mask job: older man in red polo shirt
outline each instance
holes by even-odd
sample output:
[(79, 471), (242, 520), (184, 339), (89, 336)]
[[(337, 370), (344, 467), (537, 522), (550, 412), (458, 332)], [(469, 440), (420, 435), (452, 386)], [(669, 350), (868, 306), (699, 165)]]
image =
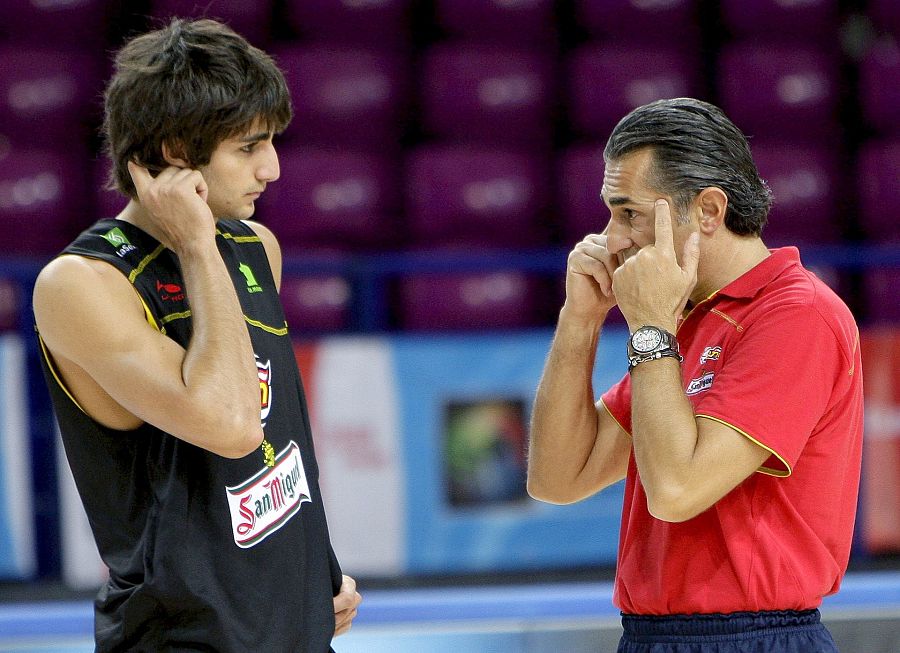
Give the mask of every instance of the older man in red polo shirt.
[[(633, 111), (617, 125), (606, 147), (602, 195), (612, 214), (605, 232), (588, 236), (569, 254), (565, 300), (533, 411), (528, 486), (533, 497), (553, 503), (570, 503), (586, 497), (625, 477), (626, 483), (614, 600), (624, 615), (620, 653), (829, 653), (837, 650), (817, 611), (823, 596), (837, 591), (848, 562), (858, 492), (863, 424), (863, 400), (858, 331), (850, 311), (834, 293), (802, 265), (796, 248), (768, 250), (761, 238), (772, 198), (752, 159), (745, 137), (718, 108), (695, 99), (658, 100)], [(596, 402), (591, 381), (597, 343), (607, 312), (617, 303), (627, 321), (629, 373)]]

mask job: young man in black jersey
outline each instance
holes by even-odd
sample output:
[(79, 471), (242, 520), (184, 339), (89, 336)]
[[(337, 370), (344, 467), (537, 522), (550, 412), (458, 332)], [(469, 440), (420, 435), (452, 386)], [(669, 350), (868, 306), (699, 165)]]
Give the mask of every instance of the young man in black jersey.
[(250, 221), (256, 199), (280, 174), (272, 139), (292, 118), (289, 97), (282, 74), (272, 60), (219, 22), (174, 20), (166, 27), (132, 39), (117, 55), (115, 74), (106, 91), (104, 132), (113, 167), (113, 185), (132, 200), (115, 219), (98, 221), (42, 270), (35, 287), (34, 312), (44, 354), (44, 367), (68, 458), (96, 540), (111, 575), (95, 602), (97, 650), (329, 651), (332, 637), (349, 629), (360, 601), (353, 579), (342, 575), (329, 541), (304, 395), (278, 296), (282, 256), (275, 236), (264, 226)]

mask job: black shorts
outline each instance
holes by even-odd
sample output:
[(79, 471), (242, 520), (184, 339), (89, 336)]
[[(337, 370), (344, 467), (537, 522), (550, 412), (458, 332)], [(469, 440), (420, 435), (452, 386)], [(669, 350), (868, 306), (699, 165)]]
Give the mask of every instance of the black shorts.
[(819, 610), (795, 611), (742, 612), (727, 614), (710, 614), (655, 616), (621, 615), (624, 631), (617, 653), (837, 653), (837, 648), (829, 632), (821, 622)]

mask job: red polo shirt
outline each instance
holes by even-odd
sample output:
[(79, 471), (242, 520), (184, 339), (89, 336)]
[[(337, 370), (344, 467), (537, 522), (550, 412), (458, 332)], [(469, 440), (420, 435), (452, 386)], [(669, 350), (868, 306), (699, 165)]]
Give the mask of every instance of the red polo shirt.
[[(683, 523), (669, 523), (651, 517), (632, 453), (628, 468), (620, 537), (614, 602), (623, 612), (637, 614), (681, 614), (814, 608), (825, 595), (836, 592), (848, 564), (860, 471), (863, 424), (863, 396), (858, 330), (849, 309), (824, 283), (802, 267), (796, 247), (773, 250), (771, 256), (697, 306), (683, 319), (677, 334), (684, 360), (682, 368), (683, 386), (698, 418), (720, 421), (772, 453), (763, 466), (705, 512)], [(631, 433), (630, 379), (627, 375), (601, 397), (605, 407), (626, 431)]]

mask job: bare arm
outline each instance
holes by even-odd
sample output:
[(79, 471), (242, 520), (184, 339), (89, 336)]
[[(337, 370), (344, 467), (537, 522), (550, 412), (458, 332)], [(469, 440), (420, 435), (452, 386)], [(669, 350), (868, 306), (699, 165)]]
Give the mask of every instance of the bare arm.
[(199, 172), (171, 168), (152, 180), (146, 170), (132, 170), (144, 206), (156, 216), (156, 226), (179, 256), (193, 314), (193, 335), (187, 351), (146, 322), (139, 299), (124, 277), (105, 263), (69, 256), (57, 259), (43, 270), (35, 286), (34, 302), (35, 316), (44, 342), (68, 378), (76, 381), (75, 398), (88, 397), (89, 412), (105, 424), (104, 417), (128, 413), (175, 436), (226, 457), (242, 457), (257, 447), (262, 439), (257, 371), (247, 329), (230, 277), (214, 243), (214, 221), (204, 200), (205, 186)]
[[(727, 425), (696, 417), (683, 389), (680, 366), (674, 358), (664, 358), (639, 364), (632, 372), (632, 421), (634, 454), (640, 477), (648, 498), (648, 510), (657, 518), (668, 521), (684, 521), (706, 510), (756, 470), (770, 455), (766, 450)], [(674, 333), (677, 321), (695, 284), (700, 252), (698, 238), (686, 241), (682, 269), (675, 256), (672, 221), (667, 202), (656, 204), (655, 244), (643, 248), (615, 271), (613, 279), (614, 289), (630, 327), (635, 329), (643, 325), (655, 325)]]
[(623, 478), (625, 474), (631, 447), (630, 438), (600, 403), (595, 405), (591, 377), (599, 333), (597, 328), (578, 324), (568, 319), (564, 308), (538, 390), (533, 410), (528, 468), (528, 492), (535, 498), (553, 503), (571, 503), (587, 497)]
[(695, 418), (692, 408), (682, 389), (680, 367), (675, 359), (666, 358), (639, 364), (632, 373), (632, 417), (635, 459), (648, 500), (648, 510), (657, 518), (667, 521), (685, 521), (706, 510), (757, 469), (769, 457), (769, 452), (733, 429), (716, 421)]
[(616, 302), (612, 289), (612, 275), (619, 262), (606, 248), (606, 234), (587, 236), (569, 255), (566, 285), (566, 303), (560, 314), (558, 326), (533, 407), (528, 468), (528, 491), (535, 498), (554, 503), (570, 503), (584, 498), (624, 477), (631, 446), (630, 439), (601, 404), (595, 405), (591, 378), (601, 326), (609, 310)]

